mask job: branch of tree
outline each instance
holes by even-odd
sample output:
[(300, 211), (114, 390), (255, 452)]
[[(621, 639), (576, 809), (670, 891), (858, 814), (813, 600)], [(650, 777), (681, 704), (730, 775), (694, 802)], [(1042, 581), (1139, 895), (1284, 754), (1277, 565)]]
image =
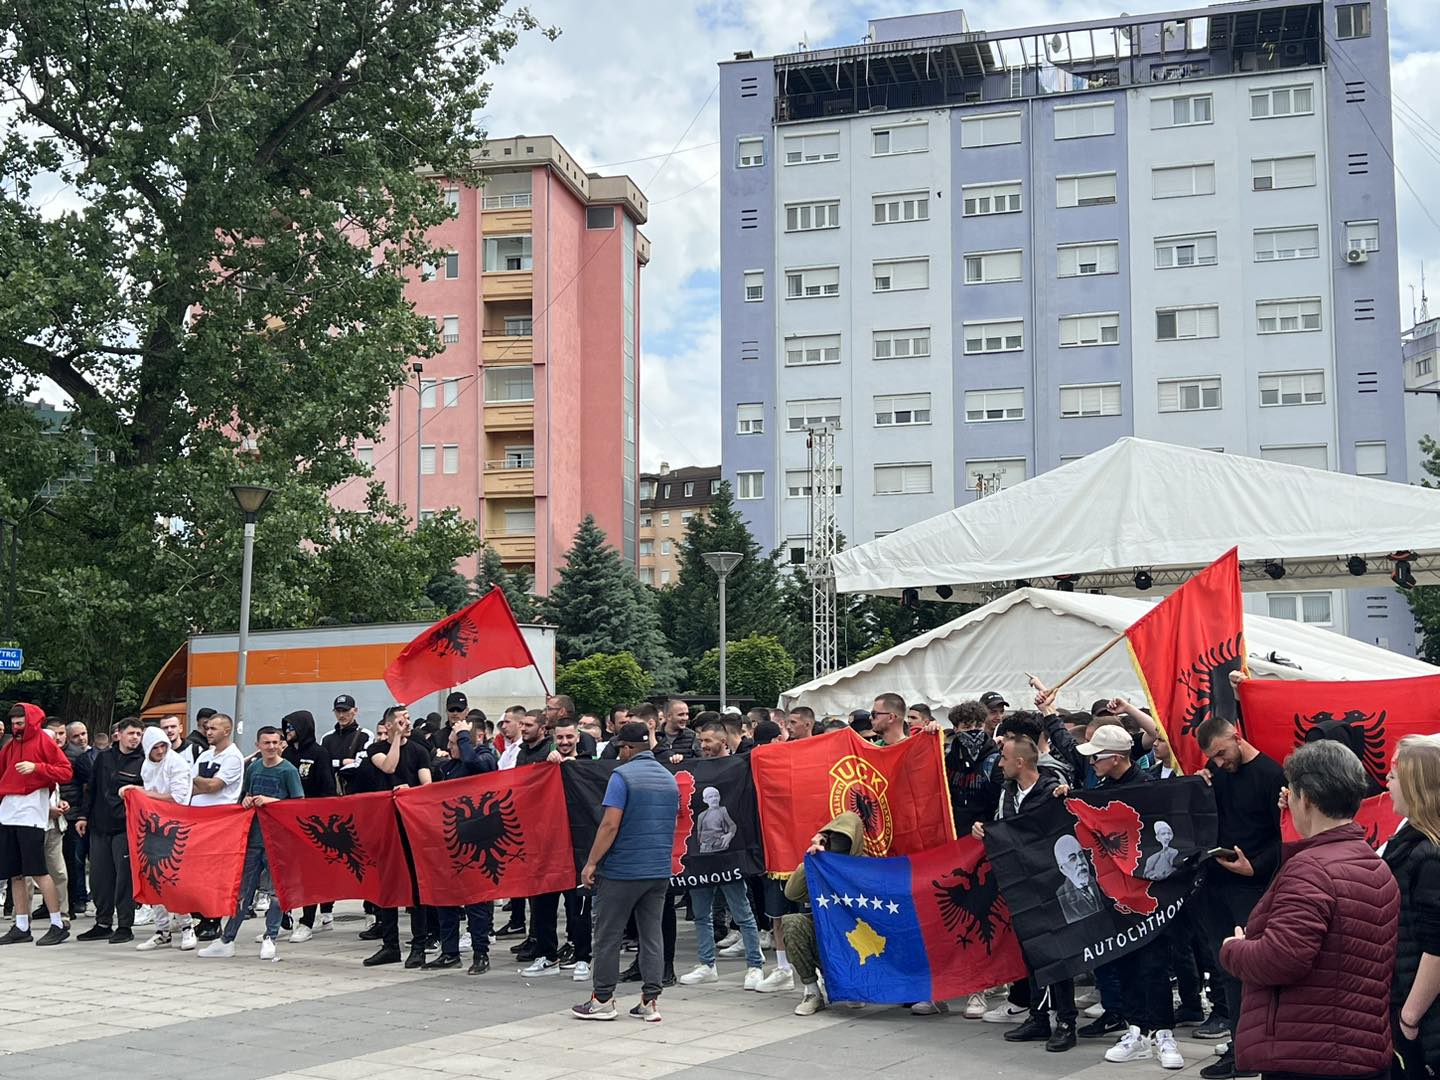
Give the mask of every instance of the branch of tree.
[(52, 380), (76, 402), (99, 407), (107, 414), (113, 417), (114, 413), (110, 404), (88, 380), (71, 366), (70, 358), (60, 356), (32, 342), (6, 336), (0, 338), (0, 350), (17, 358), (31, 370)]

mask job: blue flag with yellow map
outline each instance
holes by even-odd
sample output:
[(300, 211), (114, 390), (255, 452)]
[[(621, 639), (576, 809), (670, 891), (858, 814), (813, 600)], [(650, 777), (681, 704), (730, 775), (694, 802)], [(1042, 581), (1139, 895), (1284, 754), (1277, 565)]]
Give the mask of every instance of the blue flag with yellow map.
[(827, 995), (833, 1000), (887, 1004), (956, 998), (1026, 976), (1026, 966), (1006, 906), (980, 840), (964, 837), (908, 857), (872, 858), (826, 853), (805, 856), (805, 870)]

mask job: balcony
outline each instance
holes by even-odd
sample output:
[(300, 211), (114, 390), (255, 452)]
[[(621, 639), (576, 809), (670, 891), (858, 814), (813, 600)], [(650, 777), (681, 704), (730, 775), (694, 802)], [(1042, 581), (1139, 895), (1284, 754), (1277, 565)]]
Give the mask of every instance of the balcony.
[[(532, 212), (529, 205), (530, 195), (488, 197), (484, 199), (485, 207), (482, 211), (482, 234), (530, 233), (532, 225)], [(523, 207), (490, 208), (489, 203), (496, 198), (502, 200), (513, 199), (525, 199)]]
[(528, 458), (485, 461), (484, 494), (487, 498), (501, 496), (534, 496), (534, 464), (533, 457)]
[(482, 340), (482, 364), (532, 363), (534, 352), (533, 338), (530, 334), (522, 335), (488, 330)]
[(485, 404), (484, 427), (486, 431), (532, 431), (534, 426), (534, 408), (533, 401), (520, 402), (490, 403)]
[(487, 272), (482, 275), (482, 298), (487, 301), (531, 298), (533, 293), (532, 270)]
[(490, 534), (485, 537), (485, 543), (498, 554), (504, 563), (522, 563), (533, 564), (535, 560), (536, 539), (533, 533), (528, 535), (504, 534)]

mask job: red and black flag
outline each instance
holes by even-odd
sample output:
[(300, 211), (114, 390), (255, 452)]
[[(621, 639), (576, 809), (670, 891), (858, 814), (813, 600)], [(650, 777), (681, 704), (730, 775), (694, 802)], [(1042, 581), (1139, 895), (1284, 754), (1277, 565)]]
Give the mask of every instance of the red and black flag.
[[(1364, 829), (1366, 840), (1372, 848), (1377, 848), (1390, 840), (1399, 829), (1403, 819), (1395, 810), (1388, 791), (1364, 799), (1353, 820)], [(1281, 815), (1281, 840), (1288, 843), (1302, 839), (1287, 808)]]
[(125, 792), (128, 840), (134, 896), (137, 903), (162, 905), (169, 911), (196, 913), (208, 917), (226, 917), (235, 913), (253, 811), (234, 806), (193, 807), (155, 799), (134, 787)]
[(500, 898), (534, 896), (571, 889), (578, 880), (571, 856), (570, 825), (563, 811), (564, 791), (558, 766), (542, 765), (494, 772), (395, 791), (395, 799), (410, 847), (422, 904), (454, 906)]
[(1246, 657), (1238, 549), (1233, 549), (1198, 573), (1125, 631), (1132, 659), (1158, 725), (1164, 730), (1182, 772), (1192, 773), (1205, 766), (1206, 759), (1194, 737), (1197, 727), (1212, 715), (1237, 720), (1236, 698), (1228, 673), (1244, 670)]
[(383, 678), (399, 703), (409, 704), (429, 693), (459, 685), (486, 672), (499, 669), (537, 667), (502, 590), (493, 587), (485, 596), (437, 623), (412, 640), (386, 669)]
[(1213, 791), (1200, 777), (1181, 777), (1166, 781), (1087, 791), (1068, 798), (1047, 798), (1011, 818), (986, 824), (985, 848), (1032, 971), (1041, 986), (1091, 970), (1152, 940), (1184, 907), (1199, 882), (1201, 859), (1216, 842), (1217, 820)]
[(281, 800), (264, 805), (258, 813), (271, 874), (282, 907), (288, 910), (341, 899), (362, 899), (382, 907), (400, 907), (414, 903), (409, 867), (404, 852), (392, 793), (387, 791), (336, 798)]
[(757, 747), (750, 756), (761, 822), (767, 872), (788, 876), (801, 863), (813, 835), (841, 812), (856, 812), (865, 826), (865, 854), (872, 857), (914, 854), (955, 839), (941, 741), (936, 735), (916, 734), (888, 748), (868, 743), (848, 728), (829, 734)]

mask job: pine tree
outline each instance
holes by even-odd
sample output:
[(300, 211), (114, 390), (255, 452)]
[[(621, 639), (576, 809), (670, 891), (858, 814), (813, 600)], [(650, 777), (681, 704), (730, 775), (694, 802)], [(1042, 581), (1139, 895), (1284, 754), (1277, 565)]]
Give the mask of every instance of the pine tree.
[(486, 544), (482, 549), (478, 570), (474, 580), (474, 595), (483, 596), (496, 586), (502, 590), (518, 622), (535, 622), (539, 614), (538, 606), (533, 594), (533, 580), (523, 568), (512, 572), (505, 568), (499, 554)]

